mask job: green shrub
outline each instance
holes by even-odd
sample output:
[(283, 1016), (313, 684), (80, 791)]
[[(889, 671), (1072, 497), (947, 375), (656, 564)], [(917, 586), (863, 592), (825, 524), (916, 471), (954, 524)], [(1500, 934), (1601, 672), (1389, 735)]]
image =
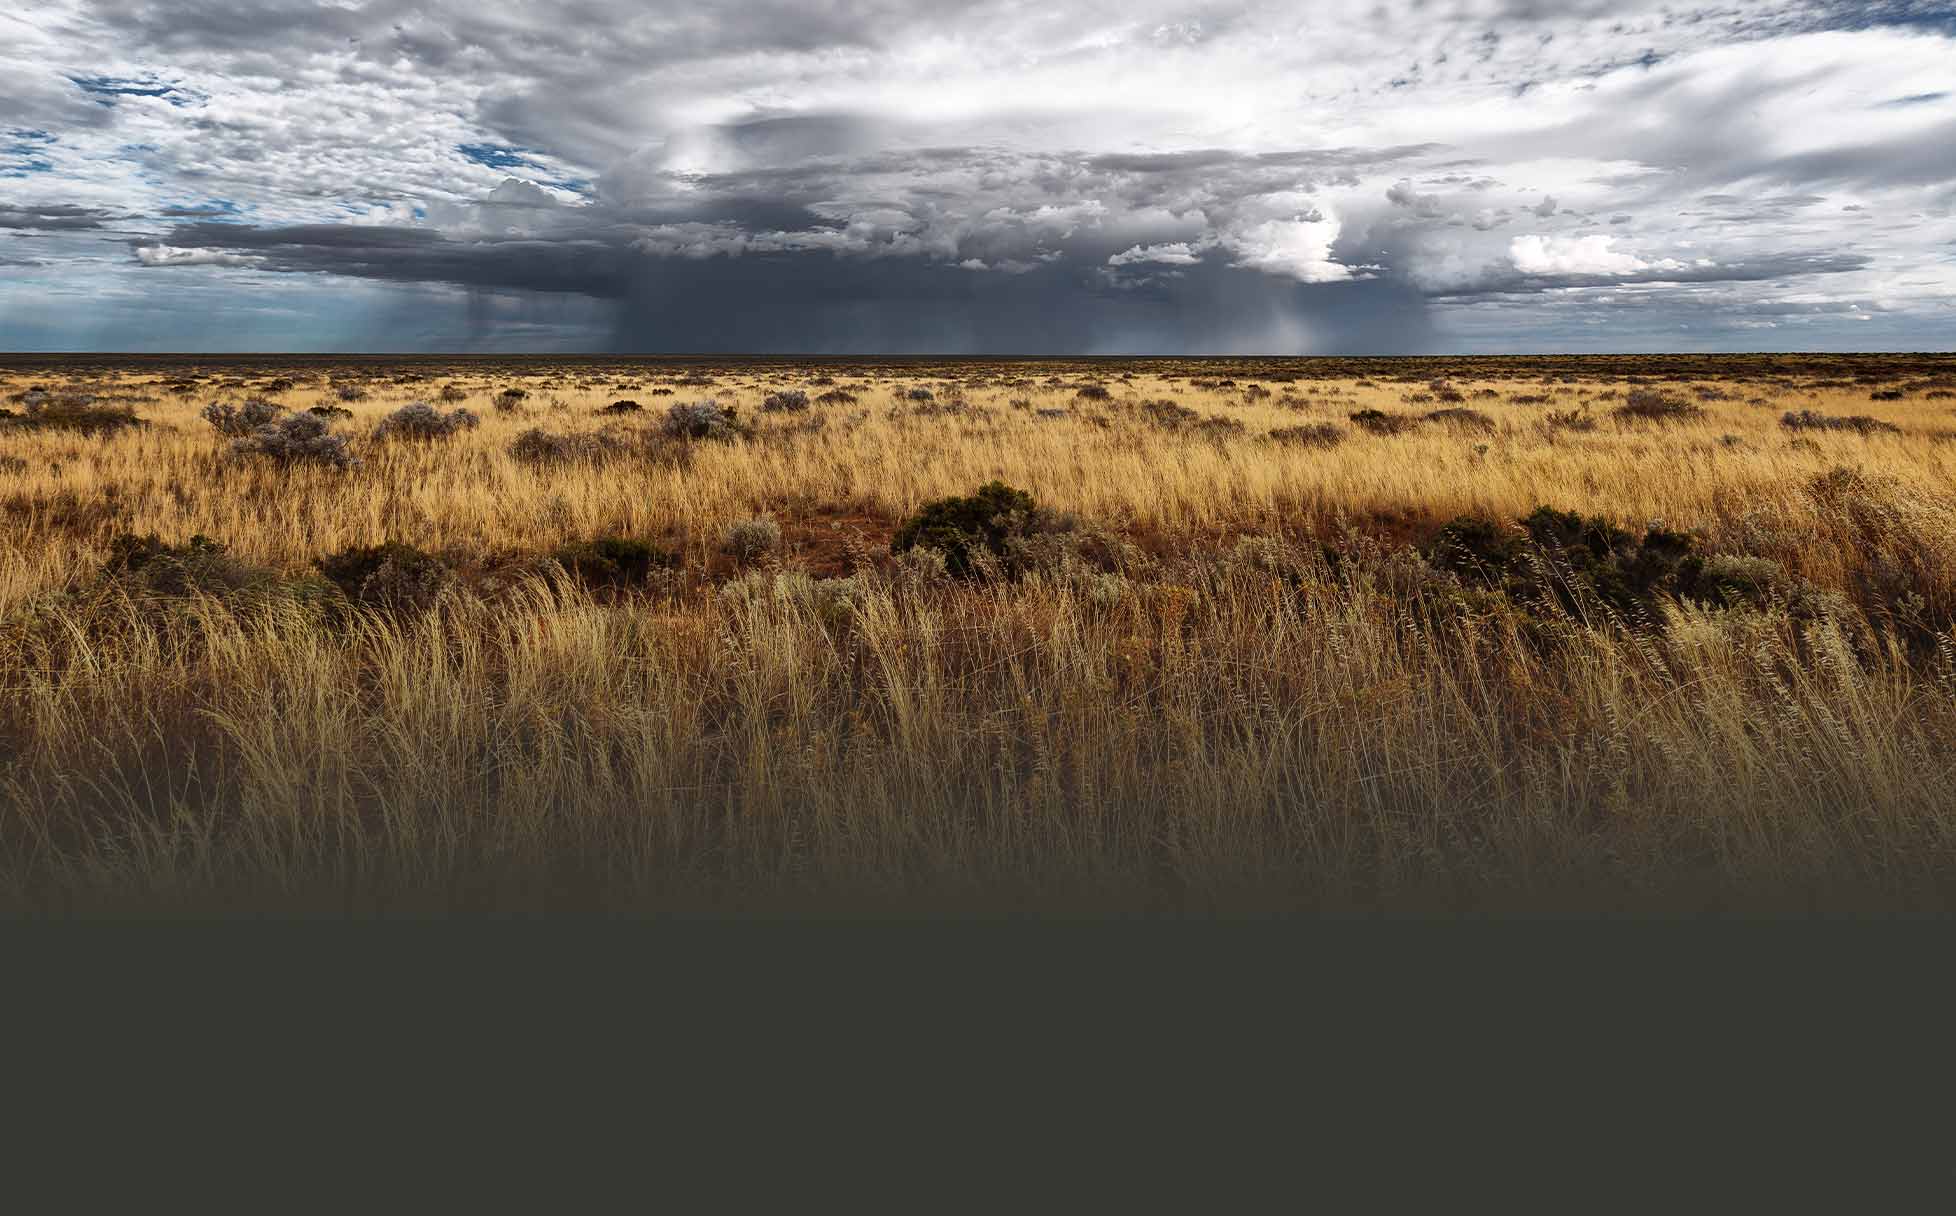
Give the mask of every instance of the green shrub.
[(1595, 419), (1589, 414), (1587, 407), (1560, 411), (1546, 411), (1541, 420), (1541, 427), (1550, 432), (1565, 430), (1575, 432), (1590, 432), (1596, 429)]
[(1434, 565), (1488, 585), (1498, 585), (1504, 582), (1520, 559), (1522, 548), (1522, 536), (1513, 528), (1483, 517), (1461, 516), (1443, 526), (1428, 546), (1428, 556)]
[(613, 535), (566, 543), (553, 554), (554, 559), (570, 576), (590, 586), (620, 587), (645, 583), (656, 571), (674, 569), (680, 564), (676, 556), (644, 540)]
[[(246, 400), (240, 407), (227, 403), (213, 402), (200, 411), (200, 416), (221, 434), (233, 438), (247, 437), (261, 427), (276, 423), (286, 412), (284, 407), (260, 397)], [(317, 413), (320, 408), (335, 409), (339, 407), (316, 407), (310, 412)], [(349, 416), (351, 411), (343, 411)]]
[(1479, 411), (1463, 407), (1452, 407), (1429, 412), (1424, 417), (1426, 421), (1438, 423), (1453, 429), (1486, 433), (1494, 431), (1497, 426), (1491, 417)]
[(731, 524), (726, 531), (724, 543), (725, 550), (740, 561), (751, 561), (779, 549), (782, 542), (782, 531), (778, 523), (765, 517), (756, 517)]
[(1410, 415), (1392, 414), (1373, 408), (1369, 408), (1350, 413), (1349, 418), (1352, 423), (1369, 433), (1388, 436), (1400, 434), (1413, 429), (1419, 425), (1421, 419)]
[(1901, 434), (1901, 427), (1866, 415), (1836, 416), (1809, 409), (1795, 410), (1782, 414), (1781, 427), (1790, 430), (1824, 430), (1851, 431), (1864, 436), (1876, 434)]
[(1324, 448), (1335, 447), (1344, 440), (1345, 432), (1334, 423), (1321, 422), (1274, 429), (1265, 436), (1269, 441), (1285, 445)]
[(271, 571), (251, 566), (229, 555), (225, 545), (199, 533), (180, 545), (171, 545), (154, 534), (142, 535), (123, 533), (112, 538), (101, 576), (127, 590), (177, 596), (199, 593), (221, 596), (272, 580)]
[(731, 441), (744, 435), (747, 427), (739, 420), (736, 406), (708, 400), (692, 403), (677, 403), (669, 407), (663, 426), (664, 433), (670, 437), (683, 439)]
[(449, 565), (438, 557), (401, 542), (389, 542), (379, 546), (352, 547), (320, 559), (314, 564), (323, 576), (353, 602), (364, 607), (393, 611), (417, 611), (430, 607), (454, 578)]
[(942, 552), (948, 572), (959, 577), (971, 577), (978, 572), (973, 561), (979, 551), (1000, 559), (1008, 558), (1010, 541), (1030, 533), (1036, 506), (1031, 494), (1012, 488), (999, 481), (989, 482), (971, 496), (946, 498), (929, 502), (900, 526), (892, 540), (892, 553), (902, 553), (917, 547)]
[(527, 464), (548, 464), (581, 461), (596, 461), (623, 454), (630, 446), (625, 437), (609, 431), (589, 433), (555, 433), (532, 427), (518, 436), (511, 444), (508, 452), (512, 458)]
[(1466, 580), (1503, 592), (1521, 604), (1545, 607), (1552, 604), (1577, 617), (1594, 621), (1601, 614), (1634, 626), (1662, 627), (1661, 599), (1671, 597), (1721, 602), (1764, 595), (1743, 582), (1739, 568), (1727, 566), (1711, 577), (1693, 536), (1655, 526), (1638, 536), (1603, 519), (1541, 506), (1512, 526), (1479, 517), (1461, 517), (1443, 526), (1426, 549), (1429, 562)]
[(111, 435), (127, 428), (140, 428), (148, 425), (127, 407), (99, 403), (87, 394), (52, 394), (42, 391), (32, 391), (17, 398), (23, 406), (22, 413), (0, 412), (0, 427), (28, 431), (62, 431), (92, 437)]
[(383, 419), (374, 432), (375, 438), (432, 441), (445, 438), (479, 425), (480, 419), (471, 411), (461, 408), (445, 414), (426, 402), (416, 401), (403, 406)]
[(1612, 413), (1620, 424), (1644, 422), (1663, 424), (1684, 422), (1704, 417), (1704, 408), (1652, 389), (1636, 388), (1627, 394), (1624, 404), (1615, 408)]

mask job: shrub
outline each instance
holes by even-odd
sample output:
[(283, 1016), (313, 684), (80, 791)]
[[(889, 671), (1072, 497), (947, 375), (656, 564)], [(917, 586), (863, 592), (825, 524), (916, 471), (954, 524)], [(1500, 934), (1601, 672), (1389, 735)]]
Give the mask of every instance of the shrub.
[(777, 550), (782, 542), (782, 530), (775, 521), (761, 516), (732, 524), (727, 530), (724, 541), (725, 550), (741, 561), (750, 561)]
[(363, 607), (389, 611), (419, 611), (431, 606), (453, 579), (452, 570), (439, 558), (402, 542), (389, 542), (379, 546), (352, 547), (315, 561), (321, 574), (353, 602)]
[(1596, 421), (1589, 413), (1586, 407), (1562, 411), (1548, 411), (1542, 416), (1541, 426), (1551, 432), (1561, 430), (1576, 432), (1590, 432), (1596, 430)]
[(620, 399), (598, 409), (596, 413), (603, 415), (617, 415), (641, 412), (642, 406), (636, 400), (628, 399)]
[(1522, 536), (1517, 530), (1495, 521), (1475, 516), (1461, 516), (1443, 526), (1428, 545), (1428, 556), (1434, 565), (1490, 585), (1498, 585), (1504, 582), (1519, 560), (1522, 550)]
[(913, 387), (902, 393), (903, 398), (917, 402), (930, 402), (935, 400), (935, 394), (927, 387)]
[(111, 538), (108, 558), (101, 570), (102, 577), (128, 590), (160, 595), (227, 594), (272, 579), (270, 571), (248, 565), (229, 555), (225, 545), (199, 533), (181, 545), (170, 545), (153, 534), (139, 536), (126, 533)]
[(1143, 420), (1162, 429), (1174, 431), (1188, 431), (1218, 439), (1242, 432), (1244, 428), (1241, 422), (1231, 418), (1207, 416), (1183, 406), (1171, 399), (1165, 398), (1142, 402), (1140, 410)]
[(1416, 428), (1422, 420), (1412, 415), (1392, 414), (1373, 408), (1368, 408), (1349, 414), (1351, 422), (1369, 433), (1385, 436), (1397, 435)]
[(950, 497), (926, 503), (919, 512), (903, 522), (893, 537), (891, 552), (899, 554), (918, 548), (941, 552), (948, 572), (958, 577), (971, 577), (978, 572), (973, 559), (981, 551), (1003, 560), (1008, 554), (1010, 541), (1028, 534), (1036, 507), (1031, 495), (994, 480), (969, 497)]
[(546, 431), (540, 428), (532, 428), (519, 435), (509, 448), (510, 457), (525, 463), (544, 464), (583, 460), (592, 461), (618, 454), (625, 450), (626, 445), (621, 437), (607, 432), (562, 434)]
[(1334, 423), (1323, 422), (1300, 425), (1272, 430), (1266, 437), (1270, 441), (1286, 445), (1320, 448), (1332, 448), (1343, 442), (1345, 431)]
[(616, 535), (606, 535), (587, 540), (573, 541), (562, 546), (552, 555), (566, 573), (587, 585), (617, 587), (645, 583), (655, 571), (677, 568), (679, 564), (676, 556), (647, 541)]
[(222, 435), (236, 438), (248, 436), (259, 428), (274, 422), (286, 413), (284, 407), (263, 398), (247, 399), (241, 406), (213, 402), (200, 411), (200, 416)]
[(127, 407), (99, 404), (90, 395), (69, 393), (58, 395), (36, 390), (21, 395), (18, 399), (23, 407), (22, 413), (0, 416), (0, 427), (22, 430), (64, 431), (94, 437), (113, 434), (127, 428), (140, 428), (148, 425)]
[(761, 407), (764, 412), (801, 412), (810, 408), (810, 400), (807, 392), (800, 390), (785, 390), (767, 394)]
[(1706, 562), (1690, 535), (1652, 526), (1640, 537), (1603, 519), (1542, 506), (1518, 522), (1520, 530), (1478, 517), (1461, 517), (1444, 526), (1427, 548), (1431, 563), (1528, 604), (1556, 604), (1569, 613), (1593, 620), (1599, 607), (1617, 622), (1660, 629), (1664, 619), (1658, 603), (1663, 596), (1724, 600), (1740, 587), (1730, 575), (1707, 582)]
[(263, 456), (282, 464), (319, 463), (342, 469), (354, 468), (359, 462), (352, 454), (345, 437), (330, 434), (326, 420), (308, 413), (285, 415), (260, 426), (244, 437), (233, 441), (233, 451), (239, 454)]
[(736, 407), (708, 400), (692, 403), (676, 403), (670, 407), (663, 424), (663, 433), (676, 438), (730, 441), (741, 436), (745, 432), (738, 419)]
[(1651, 389), (1635, 388), (1628, 393), (1623, 404), (1613, 409), (1612, 414), (1621, 423), (1647, 422), (1659, 424), (1679, 423), (1702, 417), (1705, 412), (1701, 407)]
[(518, 410), (529, 394), (526, 390), (514, 387), (502, 389), (493, 399), (493, 405), (500, 412), (512, 412)]
[(1451, 429), (1487, 433), (1496, 429), (1493, 419), (1479, 411), (1463, 407), (1439, 409), (1424, 415), (1426, 421), (1439, 423)]
[(1905, 395), (1903, 391), (1895, 389), (1877, 390), (1870, 393), (1870, 401), (1889, 402), (1902, 400)]
[(1823, 430), (1852, 431), (1863, 436), (1880, 433), (1901, 434), (1901, 427), (1866, 415), (1835, 416), (1808, 409), (1784, 412), (1781, 419), (1781, 426), (1789, 430)]
[(446, 438), (462, 430), (476, 427), (481, 422), (477, 415), (466, 409), (458, 409), (445, 414), (425, 402), (416, 401), (408, 404), (388, 415), (375, 430), (375, 438), (426, 441)]
[(340, 401), (352, 403), (364, 400), (368, 394), (362, 386), (351, 384), (337, 386), (336, 393)]
[(1466, 399), (1465, 395), (1451, 383), (1443, 379), (1436, 379), (1429, 384), (1429, 389), (1433, 397), (1443, 404), (1454, 405), (1464, 403)]
[(268, 394), (277, 394), (290, 391), (296, 387), (295, 381), (286, 377), (276, 377), (266, 382), (261, 388), (262, 392)]
[(841, 388), (835, 388), (824, 392), (815, 398), (816, 403), (831, 405), (838, 405), (855, 404), (859, 399), (855, 393)]
[(353, 415), (352, 411), (336, 406), (322, 404), (309, 407), (305, 412), (314, 416), (329, 420), (339, 420), (350, 419)]
[(1110, 401), (1113, 394), (1104, 386), (1096, 383), (1085, 385), (1079, 388), (1075, 395), (1077, 399), (1085, 401)]
[(454, 403), (466, 400), (469, 394), (466, 390), (455, 384), (451, 383), (443, 386), (438, 393), (438, 399), (445, 403)]

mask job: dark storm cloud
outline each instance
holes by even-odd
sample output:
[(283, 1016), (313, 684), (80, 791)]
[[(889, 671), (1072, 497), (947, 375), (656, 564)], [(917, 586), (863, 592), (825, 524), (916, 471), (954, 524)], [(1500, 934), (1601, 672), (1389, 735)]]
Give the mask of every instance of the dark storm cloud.
[(1532, 294), (1576, 288), (1608, 288), (1660, 283), (1673, 285), (1758, 283), (1787, 281), (1807, 276), (1844, 274), (1869, 268), (1873, 259), (1861, 254), (1811, 252), (1774, 254), (1726, 264), (1686, 265), (1656, 265), (1615, 273), (1568, 272), (1550, 275), (1529, 273), (1512, 265), (1492, 267), (1472, 280), (1434, 287), (1426, 293), (1434, 298), (1456, 299), (1495, 295)]
[(1300, 350), (1322, 353), (1407, 353), (1430, 349), (1435, 337), (1423, 302), (1405, 286), (1375, 281), (1310, 287), (1278, 278), (1201, 265), (1137, 293), (1112, 289), (1083, 261), (1061, 261), (1021, 275), (983, 275), (915, 262), (880, 264), (808, 258), (756, 257), (718, 263), (662, 262), (639, 278), (619, 314), (612, 347), (627, 352), (832, 353), (871, 350), (898, 353), (1241, 353)]
[[(455, 241), (428, 229), (375, 226), (315, 225), (269, 228), (230, 224), (201, 223), (176, 226), (164, 242), (138, 242), (136, 250), (218, 251), (250, 260), (260, 270), (281, 273), (323, 273), (400, 282), (437, 282), (463, 286), (575, 293), (607, 299), (623, 296), (627, 283), (623, 242), (598, 231), (566, 233), (549, 240), (518, 238)], [(161, 258), (151, 265), (197, 265), (198, 261)]]
[(72, 231), (102, 229), (107, 221), (116, 217), (101, 209), (70, 205), (23, 206), (0, 204), (0, 229), (51, 231)]

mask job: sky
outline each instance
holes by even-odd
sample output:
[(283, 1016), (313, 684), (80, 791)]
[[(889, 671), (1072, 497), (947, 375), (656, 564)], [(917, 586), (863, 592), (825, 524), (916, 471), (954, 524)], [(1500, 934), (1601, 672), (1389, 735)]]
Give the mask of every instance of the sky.
[(1668, 0), (1217, 0), (568, 0), (35, 0), (0, 13), (0, 350), (1140, 354), (1307, 354), (1956, 349), (1956, 0)]

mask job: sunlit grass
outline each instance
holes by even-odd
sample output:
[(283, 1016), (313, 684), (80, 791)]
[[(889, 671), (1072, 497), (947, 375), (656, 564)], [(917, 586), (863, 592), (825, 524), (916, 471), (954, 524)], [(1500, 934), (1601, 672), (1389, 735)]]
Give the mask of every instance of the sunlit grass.
[[(1297, 379), (1218, 387), (1210, 365), (1127, 377), (1111, 366), (972, 369), (721, 368), (701, 387), (656, 364), (455, 377), (481, 426), (426, 444), (373, 439), (380, 418), (450, 381), (371, 382), (358, 402), (310, 380), (276, 398), (290, 408), (344, 403), (359, 469), (287, 468), (233, 456), (196, 412), (250, 389), (169, 394), (153, 371), (97, 380), (91, 391), (128, 398), (151, 427), (104, 438), (1, 432), (0, 511), (0, 894), (16, 907), (422, 909), (505, 907), (1222, 910), (1369, 907), (1942, 907), (1956, 843), (1956, 650), (1932, 614), (1956, 592), (1951, 400), (1916, 392), (1892, 402), (1802, 376), (1657, 384), (1705, 412), (1676, 426), (1621, 425), (1610, 415), (1628, 385), (1462, 369), (1451, 378), (1492, 429), (1429, 423), (1385, 437), (1348, 423), (1363, 408), (1417, 415), (1441, 408), (1424, 382)], [(1521, 613), (1432, 611), (1416, 558), (1393, 555), (1462, 513), (1512, 520), (1543, 504), (1698, 532), (1709, 549), (1765, 559), (1853, 609), (1834, 616), (1676, 605), (1659, 632), (1555, 625), (1551, 645)], [(641, 592), (590, 592), (533, 573), (452, 588), (430, 612), (323, 618), (303, 601), (136, 600), (98, 585), (112, 536), (218, 537), (238, 559), (302, 577), (322, 554), (394, 540), (479, 563), (549, 554), (568, 541), (609, 533), (649, 537), (681, 554), (680, 575)], [(887, 549), (897, 522), (924, 503), (997, 479), (1030, 492), (1116, 558), (1062, 551), (1011, 580), (965, 583)], [(583, 463), (529, 465), (508, 450), (525, 429), (650, 428), (668, 404), (713, 396), (736, 407), (751, 436)], [(858, 402), (763, 413), (764, 394), (823, 376)], [(1783, 428), (1791, 408), (1890, 421), (1897, 434)], [(1924, 596), (1927, 633), (1868, 613), (1877, 596)], [(759, 518), (781, 526), (764, 553), (728, 554), (728, 527)], [(1334, 447), (1272, 444), (1268, 432), (1315, 421), (1344, 428)], [(1163, 398), (1241, 429), (1158, 424), (1141, 404)], [(1814, 486), (1843, 466), (1864, 474), (1846, 506)], [(1547, 427), (1546, 412), (1588, 409), (1594, 430)], [(622, 398), (645, 408), (620, 420), (595, 411)], [(12, 375), (0, 397), (60, 377)], [(513, 411), (493, 401), (510, 384), (528, 393)]]

